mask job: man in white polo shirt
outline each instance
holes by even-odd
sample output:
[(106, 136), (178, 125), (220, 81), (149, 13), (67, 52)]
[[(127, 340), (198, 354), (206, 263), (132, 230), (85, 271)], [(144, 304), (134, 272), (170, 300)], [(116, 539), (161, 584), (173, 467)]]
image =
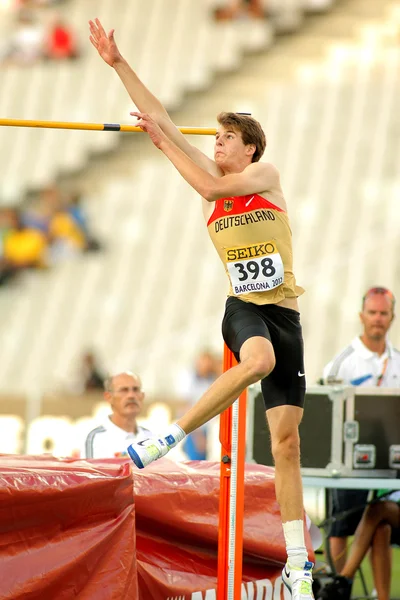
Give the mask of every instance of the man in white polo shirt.
[(129, 371), (108, 377), (104, 383), (105, 390), (104, 397), (110, 404), (112, 412), (103, 423), (89, 432), (86, 438), (82, 458), (108, 458), (128, 456), (127, 448), (131, 443), (141, 441), (153, 433), (137, 424), (137, 418), (143, 408), (144, 394), (139, 376)]
[(393, 294), (385, 288), (378, 287), (369, 289), (364, 297), (360, 318), (364, 331), (362, 335), (353, 339), (351, 343), (324, 368), (324, 378), (327, 383), (338, 380), (355, 385), (367, 386), (400, 387), (400, 352), (394, 348), (387, 338), (387, 333), (394, 319), (394, 308), (395, 300)]
[[(338, 381), (351, 385), (372, 387), (374, 386), (395, 388), (400, 386), (400, 352), (394, 348), (387, 338), (387, 334), (394, 318), (395, 297), (388, 289), (381, 287), (376, 287), (368, 290), (363, 298), (360, 320), (363, 326), (363, 332), (361, 336), (357, 337), (325, 367), (323, 375), (326, 383)], [(330, 548), (337, 572), (342, 572), (347, 556), (347, 537), (354, 534), (363, 512), (363, 507), (359, 511), (333, 523), (330, 533)], [(361, 506), (367, 502), (368, 490), (332, 490), (332, 517), (357, 506)]]

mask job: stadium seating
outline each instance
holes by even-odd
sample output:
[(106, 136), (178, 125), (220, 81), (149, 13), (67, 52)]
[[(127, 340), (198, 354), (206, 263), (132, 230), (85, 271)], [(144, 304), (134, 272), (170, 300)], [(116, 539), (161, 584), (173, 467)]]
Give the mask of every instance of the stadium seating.
[[(87, 347), (94, 347), (109, 370), (133, 368), (141, 374), (149, 394), (173, 389), (177, 369), (190, 364), (199, 346), (208, 345), (221, 349), (220, 323), (226, 291), (226, 279), (201, 219), (201, 208), (197, 196), (141, 135), (128, 144), (119, 169), (111, 162), (120, 145), (118, 134), (3, 128), (0, 148), (2, 201), (17, 203), (29, 187), (47, 184), (60, 174), (81, 170), (96, 153), (111, 152), (108, 168), (92, 166), (87, 178), (94, 183), (87, 194), (87, 208), (92, 225), (107, 251), (60, 265), (45, 273), (27, 273), (20, 285), (0, 293), (0, 379), (3, 388), (18, 392), (29, 389), (50, 390), (69, 375), (79, 354)], [(305, 42), (304, 56), (290, 57), (294, 66), (287, 68), (288, 56), (276, 57), (265, 82), (260, 60), (245, 63), (243, 85), (254, 85), (251, 111), (265, 125), (269, 142), (267, 158), (279, 166), (291, 216), (298, 282), (308, 290), (301, 302), (309, 381), (315, 380), (328, 359), (357, 333), (356, 313), (363, 290), (376, 283), (395, 288), (399, 277), (399, 212), (396, 207), (399, 187), (398, 140), (399, 55), (391, 28), (400, 15), (395, 11), (383, 13), (378, 21), (367, 24), (327, 52), (312, 52)], [(67, 12), (71, 21), (85, 40), (87, 19), (99, 15), (107, 27), (116, 26), (118, 43), (148, 85), (172, 111), (179, 109), (186, 92), (206, 89), (225, 72), (239, 70), (246, 52), (242, 23), (215, 24), (210, 10), (213, 3), (173, 0), (173, 23), (165, 28), (172, 1), (152, 0), (140, 4), (119, 0), (122, 8), (116, 13), (110, 0), (74, 1)], [(107, 122), (128, 122), (132, 104), (115, 76), (86, 45), (81, 63), (36, 66), (29, 70), (5, 69), (0, 100), (0, 116)], [(241, 110), (239, 75), (231, 75), (219, 96), (209, 92), (210, 105), (189, 124), (203, 124), (221, 109)], [(207, 152), (212, 148), (212, 139), (200, 138), (193, 141)], [(272, 41), (270, 29), (259, 37), (268, 48)], [(297, 10), (299, 24), (307, 17)]]

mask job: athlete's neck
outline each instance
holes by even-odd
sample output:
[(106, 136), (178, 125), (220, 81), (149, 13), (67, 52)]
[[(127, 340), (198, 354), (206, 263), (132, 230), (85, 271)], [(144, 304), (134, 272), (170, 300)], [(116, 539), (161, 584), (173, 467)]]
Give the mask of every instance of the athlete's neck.
[(240, 173), (244, 171), (244, 169), (251, 163), (246, 162), (246, 163), (231, 165), (224, 165), (223, 167), (219, 166), (223, 174), (223, 176), (227, 175)]
[(125, 417), (114, 413), (109, 416), (110, 420), (118, 427), (123, 430), (127, 432), (137, 434), (137, 425), (135, 417)]
[(385, 338), (375, 339), (371, 339), (364, 334), (360, 336), (360, 338), (363, 344), (372, 352), (377, 353), (380, 357), (386, 350), (386, 342)]

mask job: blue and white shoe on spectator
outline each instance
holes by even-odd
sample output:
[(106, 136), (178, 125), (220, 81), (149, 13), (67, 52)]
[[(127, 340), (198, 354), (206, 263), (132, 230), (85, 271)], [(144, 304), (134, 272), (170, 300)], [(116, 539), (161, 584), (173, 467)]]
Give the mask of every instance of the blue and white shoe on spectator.
[(309, 600), (314, 599), (312, 588), (313, 579), (312, 578), (312, 573), (313, 563), (308, 561), (307, 561), (302, 569), (298, 567), (293, 567), (287, 562), (282, 571), (282, 580), (284, 584), (292, 594), (292, 600)]
[(131, 444), (127, 449), (128, 453), (132, 460), (138, 468), (142, 469), (147, 466), (152, 462), (164, 456), (169, 452), (170, 448), (162, 438), (148, 438), (139, 442)]

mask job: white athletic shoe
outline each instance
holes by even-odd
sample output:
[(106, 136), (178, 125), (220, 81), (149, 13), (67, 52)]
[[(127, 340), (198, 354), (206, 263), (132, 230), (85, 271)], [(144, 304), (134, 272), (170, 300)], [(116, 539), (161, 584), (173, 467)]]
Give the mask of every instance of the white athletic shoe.
[(292, 566), (287, 562), (282, 572), (282, 580), (284, 584), (292, 594), (292, 600), (308, 600), (315, 599), (312, 590), (312, 573), (313, 563), (308, 561), (305, 564), (303, 569)]
[(137, 467), (141, 469), (145, 467), (154, 461), (166, 455), (170, 449), (163, 439), (159, 438), (148, 438), (139, 442), (131, 444), (127, 449), (129, 455)]

